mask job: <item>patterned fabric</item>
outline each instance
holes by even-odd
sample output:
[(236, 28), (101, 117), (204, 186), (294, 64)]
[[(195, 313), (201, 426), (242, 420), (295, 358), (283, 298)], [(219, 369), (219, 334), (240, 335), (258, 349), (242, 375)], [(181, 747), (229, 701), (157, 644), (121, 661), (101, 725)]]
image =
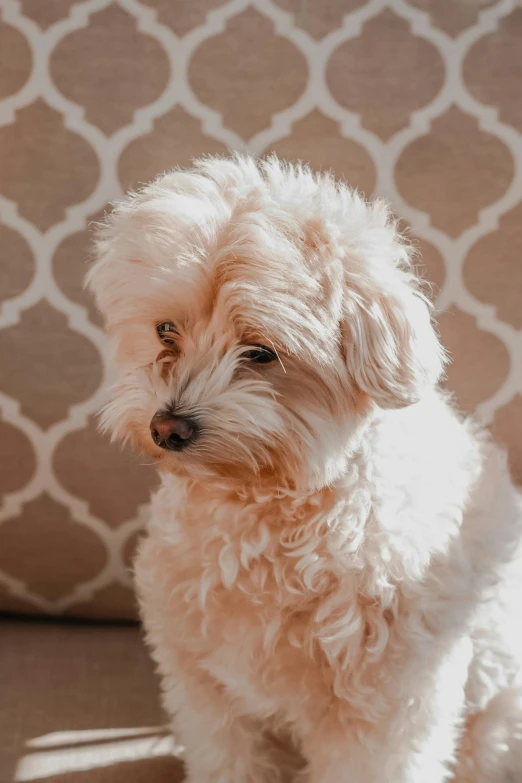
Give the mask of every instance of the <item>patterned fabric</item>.
[(416, 237), (428, 277), (436, 286), (442, 338), (454, 357), (447, 379), (462, 407), (477, 414), (509, 448), (513, 473), (522, 479), (522, 8), (511, 0), (53, 0), (1, 0), (0, 43), (0, 607), (7, 610), (125, 618), (135, 614), (128, 566), (143, 519), (144, 506), (155, 480), (153, 469), (134, 454), (123, 455), (96, 432), (94, 417), (108, 372), (100, 320), (81, 285), (89, 249), (88, 223), (101, 215), (108, 201), (175, 164), (184, 165), (201, 153), (224, 153), (229, 148), (305, 159), (318, 168), (330, 168), (366, 193), (388, 197)]

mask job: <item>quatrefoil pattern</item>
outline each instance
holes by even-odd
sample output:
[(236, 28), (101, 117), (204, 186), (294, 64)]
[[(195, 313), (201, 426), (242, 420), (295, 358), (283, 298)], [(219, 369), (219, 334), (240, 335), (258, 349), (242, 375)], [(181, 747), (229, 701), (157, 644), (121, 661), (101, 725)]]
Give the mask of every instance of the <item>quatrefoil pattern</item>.
[(366, 194), (388, 198), (417, 242), (427, 276), (435, 285), (441, 334), (454, 359), (446, 380), (464, 409), (476, 413), (508, 448), (513, 473), (522, 480), (522, 7), (514, 0), (156, 0), (2, 0), (0, 10), (0, 610), (110, 618), (136, 616), (129, 567), (143, 524), (155, 472), (137, 454), (123, 453), (96, 432), (95, 415), (103, 401), (108, 372), (101, 322), (81, 284), (90, 243), (89, 224), (101, 215), (110, 201), (169, 167), (186, 164), (195, 156), (234, 149), (306, 160), (316, 168), (330, 169)]

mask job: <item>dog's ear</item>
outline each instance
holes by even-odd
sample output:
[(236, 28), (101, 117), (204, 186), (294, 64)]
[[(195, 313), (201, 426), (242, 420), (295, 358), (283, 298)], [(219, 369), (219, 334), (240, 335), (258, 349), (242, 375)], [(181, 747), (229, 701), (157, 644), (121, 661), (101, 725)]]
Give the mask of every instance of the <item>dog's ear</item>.
[(429, 302), (419, 289), (418, 280), (408, 266), (407, 254), (401, 245), (395, 245), (404, 254), (398, 263), (388, 261), (386, 267), (369, 267), (369, 273), (347, 274), (343, 324), (343, 345), (348, 370), (354, 384), (383, 408), (400, 408), (419, 401), (425, 390), (435, 385), (441, 376), (446, 357), (432, 322)]

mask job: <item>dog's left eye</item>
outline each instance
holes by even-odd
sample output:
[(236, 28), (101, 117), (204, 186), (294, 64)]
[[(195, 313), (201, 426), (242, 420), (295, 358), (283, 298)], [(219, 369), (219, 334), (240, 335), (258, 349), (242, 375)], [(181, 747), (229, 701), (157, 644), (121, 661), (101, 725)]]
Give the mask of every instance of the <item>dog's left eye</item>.
[(258, 364), (265, 364), (274, 361), (277, 357), (276, 353), (271, 349), (262, 345), (257, 345), (244, 353), (244, 358), (248, 359), (248, 360)]
[(156, 325), (156, 330), (159, 338), (164, 345), (172, 345), (175, 343), (174, 336), (178, 334), (178, 332), (176, 328), (172, 322), (163, 322)]

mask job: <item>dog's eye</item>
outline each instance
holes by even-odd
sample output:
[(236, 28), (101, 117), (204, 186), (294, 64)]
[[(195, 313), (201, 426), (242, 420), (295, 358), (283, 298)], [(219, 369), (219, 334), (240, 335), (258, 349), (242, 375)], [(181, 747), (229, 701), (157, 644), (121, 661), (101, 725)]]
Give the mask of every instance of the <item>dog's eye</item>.
[(248, 359), (248, 360), (258, 364), (265, 364), (274, 361), (277, 357), (276, 353), (271, 349), (262, 345), (257, 345), (250, 350), (249, 350), (244, 353), (244, 358)]
[(156, 330), (159, 338), (164, 345), (172, 345), (175, 343), (174, 336), (178, 334), (178, 332), (176, 328), (172, 322), (162, 322), (156, 326)]

